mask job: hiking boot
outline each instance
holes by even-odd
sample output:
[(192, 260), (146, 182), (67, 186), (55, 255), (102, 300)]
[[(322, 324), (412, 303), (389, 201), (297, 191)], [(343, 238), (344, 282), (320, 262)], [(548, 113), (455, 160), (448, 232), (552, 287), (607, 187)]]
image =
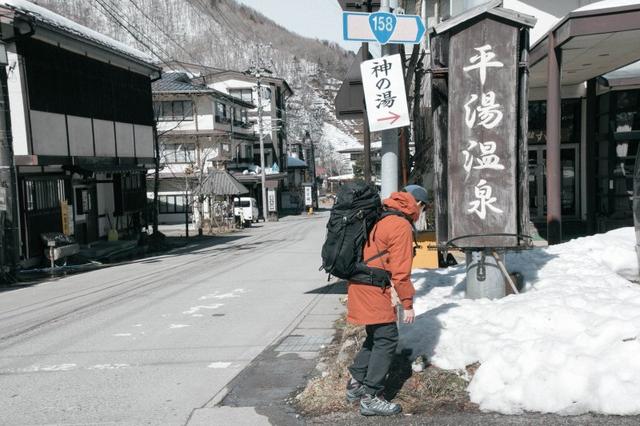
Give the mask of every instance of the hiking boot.
[(349, 403), (353, 403), (361, 398), (365, 395), (365, 388), (363, 384), (352, 378), (347, 382), (346, 393), (346, 398)]
[(360, 414), (367, 416), (388, 416), (398, 414), (403, 410), (400, 404), (394, 403), (387, 401), (381, 396), (375, 396), (367, 394), (360, 399)]

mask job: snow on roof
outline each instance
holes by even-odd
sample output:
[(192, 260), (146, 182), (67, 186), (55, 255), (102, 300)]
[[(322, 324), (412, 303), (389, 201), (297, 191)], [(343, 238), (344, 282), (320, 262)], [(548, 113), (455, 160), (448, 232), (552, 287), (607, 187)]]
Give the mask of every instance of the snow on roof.
[(417, 295), (413, 305), (416, 313), (415, 325), (401, 325), (401, 348), (411, 349), (413, 357), (422, 355), (437, 367), (461, 371), (462, 376), (469, 377), (464, 367), (479, 362), (479, 366), (467, 388), (472, 402), (479, 404), (481, 410), (512, 414), (528, 411), (574, 415), (590, 412), (619, 415), (640, 414), (640, 290), (634, 228), (628, 227), (548, 247), (508, 254), (506, 260), (507, 270), (520, 272), (524, 276), (525, 291), (497, 300), (472, 300), (464, 298), (465, 265), (437, 270), (415, 270), (412, 276)]
[(33, 18), (37, 22), (43, 23), (76, 36), (87, 39), (125, 55), (150, 64), (154, 61), (153, 57), (121, 42), (115, 40), (105, 35), (77, 23), (45, 8), (34, 4), (25, 0), (0, 0), (0, 7), (6, 7)]
[(343, 175), (333, 176), (327, 178), (327, 180), (332, 181), (341, 181), (352, 180), (356, 177), (355, 176), (354, 174), (347, 174)]
[(606, 9), (615, 7), (619, 7), (636, 5), (640, 5), (640, 0), (603, 0), (597, 2), (586, 5), (574, 10), (574, 12), (593, 11), (593, 10)]

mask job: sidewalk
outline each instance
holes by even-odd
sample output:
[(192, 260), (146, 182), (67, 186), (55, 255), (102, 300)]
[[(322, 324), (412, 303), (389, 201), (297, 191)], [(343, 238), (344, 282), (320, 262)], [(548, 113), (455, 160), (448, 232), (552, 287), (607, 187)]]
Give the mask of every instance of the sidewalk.
[(201, 408), (194, 410), (187, 424), (191, 426), (206, 426), (214, 424), (250, 425), (285, 424), (302, 424), (303, 421), (286, 402), (298, 389), (305, 386), (310, 375), (319, 374), (315, 368), (322, 349), (331, 342), (335, 333), (334, 322), (344, 313), (344, 307), (340, 301), (346, 292), (346, 285), (342, 281), (311, 291), (319, 293), (298, 318), (296, 318), (277, 340), (275, 344), (265, 350), (222, 391)]

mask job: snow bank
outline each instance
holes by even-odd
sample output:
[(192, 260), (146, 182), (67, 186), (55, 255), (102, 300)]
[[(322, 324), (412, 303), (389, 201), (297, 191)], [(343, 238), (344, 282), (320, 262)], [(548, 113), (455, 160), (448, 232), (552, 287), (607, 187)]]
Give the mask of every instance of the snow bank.
[(412, 349), (413, 356), (424, 355), (435, 365), (447, 369), (462, 369), (467, 365), (477, 362), (481, 364), (468, 388), (471, 400), (485, 410), (511, 414), (532, 411), (572, 414), (591, 412), (610, 414), (640, 414), (640, 286), (627, 280), (639, 278), (633, 228), (624, 228), (607, 233), (578, 239), (545, 249), (537, 249), (507, 256), (508, 270), (522, 272), (526, 281), (526, 292), (495, 301), (464, 299), (464, 266), (435, 271), (414, 271), (416, 323), (402, 326), (401, 346)]

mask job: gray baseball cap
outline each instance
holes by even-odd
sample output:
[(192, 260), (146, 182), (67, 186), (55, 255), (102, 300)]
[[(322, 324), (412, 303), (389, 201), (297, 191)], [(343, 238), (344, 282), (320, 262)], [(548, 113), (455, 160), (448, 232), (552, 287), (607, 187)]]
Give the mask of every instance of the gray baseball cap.
[(404, 189), (404, 191), (411, 194), (415, 198), (417, 202), (421, 202), (424, 204), (428, 204), (428, 193), (424, 187), (417, 185), (413, 184), (411, 185), (407, 185)]

